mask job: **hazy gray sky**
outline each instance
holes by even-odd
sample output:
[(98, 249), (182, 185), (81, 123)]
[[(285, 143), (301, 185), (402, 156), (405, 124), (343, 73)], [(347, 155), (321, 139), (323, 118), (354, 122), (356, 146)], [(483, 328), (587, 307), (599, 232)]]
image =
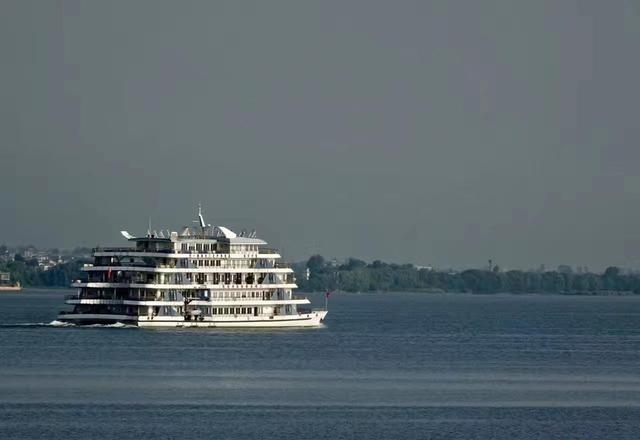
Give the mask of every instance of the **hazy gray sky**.
[(640, 268), (640, 4), (636, 1), (296, 1), (2, 1), (0, 7), (0, 243), (63, 247), (120, 243), (119, 229), (144, 234), (149, 215), (154, 227), (175, 229), (192, 221), (199, 200), (208, 221), (237, 229), (257, 227), (259, 236), (281, 248), (289, 261), (305, 258), (312, 254), (426, 264), (479, 267), (489, 258), (504, 266), (526, 268), (563, 263), (586, 265), (596, 269), (611, 263)]

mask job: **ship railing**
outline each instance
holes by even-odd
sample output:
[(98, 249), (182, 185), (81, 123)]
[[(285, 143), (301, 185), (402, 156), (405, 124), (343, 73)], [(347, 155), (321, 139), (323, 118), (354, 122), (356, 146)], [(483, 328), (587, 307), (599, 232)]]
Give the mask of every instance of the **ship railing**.
[(71, 294), (64, 297), (65, 300), (73, 300), (90, 299), (113, 300), (124, 300), (147, 301), (154, 300), (157, 298), (154, 296), (139, 297), (135, 296), (126, 296), (118, 295), (115, 297), (109, 294), (96, 294), (84, 293), (79, 296), (78, 294)]
[(295, 283), (295, 277), (288, 277), (281, 281), (270, 281), (264, 280), (263, 282), (245, 283), (241, 283), (229, 282), (231, 283), (207, 281), (205, 282), (187, 280), (179, 281), (170, 281), (160, 282), (156, 279), (138, 279), (116, 278), (105, 280), (100, 278), (85, 280), (74, 280), (73, 283), (81, 283), (122, 284), (126, 285), (133, 284), (152, 284), (178, 286), (200, 286), (204, 289), (209, 287), (233, 289), (258, 289), (264, 287), (275, 287)]
[(147, 268), (171, 267), (169, 266), (171, 265), (151, 264), (139, 262), (106, 262), (98, 264), (92, 264), (91, 267), (126, 267)]
[[(281, 280), (283, 281), (277, 280), (269, 281), (265, 280), (261, 283), (256, 284), (259, 286), (268, 286), (270, 287), (275, 286), (279, 286), (283, 284), (289, 284), (291, 283), (286, 280)], [(290, 281), (293, 282), (293, 281), (294, 280)]]
[[(198, 301), (221, 302), (219, 301), (226, 302), (247, 302), (270, 301), (287, 301), (288, 299), (279, 298), (275, 296), (271, 298), (253, 297), (246, 297), (224, 298), (217, 297), (201, 298), (188, 298), (192, 301)], [(291, 298), (294, 299), (302, 299), (300, 298)], [(179, 299), (175, 301), (180, 301)]]
[[(96, 300), (119, 301), (176, 301), (183, 302), (185, 298), (158, 298), (154, 296), (148, 297), (140, 297), (131, 296), (123, 297), (95, 296), (87, 296), (67, 295), (64, 300)], [(285, 301), (285, 298), (280, 298), (275, 294), (272, 298), (252, 297), (218, 297), (214, 296), (206, 297), (190, 297), (186, 298), (189, 302), (194, 301), (207, 301), (211, 302), (216, 301), (239, 302), (273, 301)], [(307, 297), (300, 295), (293, 295), (291, 299), (294, 300), (300, 300), (307, 299)]]
[(92, 249), (92, 253), (99, 252), (127, 252), (136, 251), (136, 248), (130, 247), (97, 247)]
[(276, 262), (274, 265), (275, 268), (291, 268), (291, 265), (287, 263), (281, 262)]
[(73, 281), (72, 279), (72, 284), (78, 283), (82, 283), (95, 282), (88, 279), (74, 279)]
[(259, 249), (259, 254), (265, 254), (269, 255), (274, 254), (279, 254), (279, 252), (277, 249), (273, 248), (266, 248), (262, 247), (260, 248)]
[(92, 249), (92, 253), (101, 252), (132, 252), (141, 253), (145, 252), (150, 253), (175, 253), (174, 249), (139, 249), (135, 247), (97, 247)]

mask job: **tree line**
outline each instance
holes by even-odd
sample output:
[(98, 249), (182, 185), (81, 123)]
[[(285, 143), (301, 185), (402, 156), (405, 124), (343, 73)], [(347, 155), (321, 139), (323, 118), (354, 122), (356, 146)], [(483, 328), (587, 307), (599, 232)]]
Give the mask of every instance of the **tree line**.
[(424, 268), (417, 268), (410, 264), (391, 264), (379, 261), (368, 264), (361, 260), (351, 258), (341, 265), (330, 264), (321, 255), (314, 255), (305, 263), (295, 264), (296, 282), (303, 291), (326, 291), (339, 290), (351, 292), (390, 291), (464, 292), (477, 293), (543, 293), (566, 294), (640, 294), (640, 274), (623, 274), (618, 267), (609, 267), (602, 274), (592, 273), (576, 273), (569, 271), (525, 271), (517, 270), (501, 271), (496, 267), (491, 270), (470, 269), (458, 272), (433, 270)]
[(86, 261), (79, 259), (75, 259), (52, 267), (47, 270), (43, 270), (36, 259), (25, 259), (17, 255), (14, 260), (0, 264), (0, 272), (9, 272), (11, 277), (11, 282), (20, 282), (21, 285), (27, 287), (70, 287), (71, 281), (81, 278), (81, 268)]
[[(396, 291), (495, 293), (614, 294), (640, 294), (640, 274), (623, 274), (618, 267), (609, 267), (602, 273), (575, 273), (567, 270), (557, 271), (525, 271), (517, 270), (501, 271), (496, 267), (491, 270), (470, 269), (458, 272), (418, 268), (410, 264), (396, 264), (377, 261), (369, 263), (352, 257), (340, 265), (332, 264), (319, 255), (314, 255), (305, 262), (295, 263), (293, 267), (299, 288), (304, 291), (327, 291), (340, 290), (350, 292)], [(23, 286), (44, 287), (69, 287), (72, 281), (82, 277), (81, 266), (88, 261), (78, 258), (42, 271), (36, 259), (26, 260), (17, 255), (13, 261), (0, 263), (0, 272), (10, 272), (12, 282), (20, 282)]]

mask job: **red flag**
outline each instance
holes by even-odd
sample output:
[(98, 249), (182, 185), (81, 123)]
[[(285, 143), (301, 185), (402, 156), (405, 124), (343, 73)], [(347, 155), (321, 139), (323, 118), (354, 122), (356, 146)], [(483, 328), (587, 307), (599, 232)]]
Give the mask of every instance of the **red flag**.
[(107, 281), (109, 281), (111, 277), (111, 267), (109, 267), (107, 273)]
[(331, 294), (331, 292), (327, 291), (326, 294), (326, 298), (329, 298)]

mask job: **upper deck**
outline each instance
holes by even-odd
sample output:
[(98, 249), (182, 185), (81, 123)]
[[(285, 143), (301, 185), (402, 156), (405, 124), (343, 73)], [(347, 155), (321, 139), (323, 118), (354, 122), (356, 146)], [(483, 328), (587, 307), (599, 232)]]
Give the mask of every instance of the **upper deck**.
[(144, 237), (136, 237), (125, 231), (120, 232), (129, 242), (131, 246), (105, 247), (97, 247), (93, 249), (94, 262), (82, 269), (88, 272), (108, 272), (114, 270), (187, 273), (196, 272), (240, 272), (250, 270), (255, 272), (284, 273), (292, 272), (291, 268), (278, 262), (281, 256), (276, 249), (266, 247), (267, 243), (256, 237), (255, 230), (247, 234), (244, 230), (238, 235), (226, 227), (206, 225), (200, 210), (198, 216), (199, 227), (185, 227), (179, 232), (148, 230)]
[(181, 258), (208, 258), (212, 256), (219, 258), (281, 258), (277, 250), (264, 247), (268, 242), (256, 237), (255, 230), (248, 233), (243, 230), (239, 235), (225, 226), (213, 226), (205, 223), (200, 206), (196, 222), (200, 227), (184, 226), (180, 232), (166, 230), (154, 231), (148, 230), (144, 237), (135, 237), (125, 230), (120, 233), (133, 245), (128, 247), (98, 247), (93, 249), (94, 257), (125, 257), (129, 256), (142, 257)]

